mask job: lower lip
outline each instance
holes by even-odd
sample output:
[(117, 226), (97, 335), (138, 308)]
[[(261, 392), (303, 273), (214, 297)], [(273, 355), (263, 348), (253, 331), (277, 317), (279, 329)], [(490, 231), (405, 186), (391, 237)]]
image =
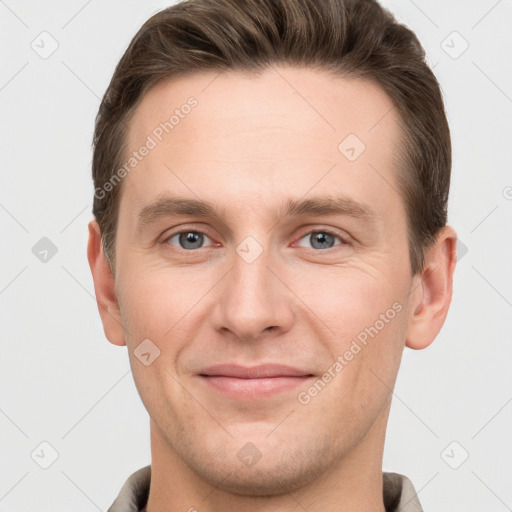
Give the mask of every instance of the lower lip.
[(238, 378), (223, 376), (200, 376), (207, 385), (217, 391), (232, 398), (242, 400), (249, 400), (265, 398), (294, 389), (298, 386), (303, 384), (311, 378), (311, 376), (305, 376), (301, 377), (293, 376), (284, 376), (261, 378)]

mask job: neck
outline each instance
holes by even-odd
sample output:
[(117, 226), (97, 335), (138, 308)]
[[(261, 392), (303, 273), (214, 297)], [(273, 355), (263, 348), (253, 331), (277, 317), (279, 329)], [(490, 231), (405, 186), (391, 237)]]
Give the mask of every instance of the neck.
[(314, 480), (290, 492), (268, 496), (249, 496), (230, 493), (203, 480), (174, 452), (155, 423), (151, 420), (151, 434), (152, 468), (149, 498), (144, 512), (238, 512), (242, 509), (246, 512), (273, 512), (277, 510), (281, 512), (323, 512), (327, 511), (346, 512), (385, 512), (383, 500), (382, 460), (386, 426), (389, 410), (389, 405), (376, 420), (364, 437), (332, 467), (326, 467), (324, 473)]

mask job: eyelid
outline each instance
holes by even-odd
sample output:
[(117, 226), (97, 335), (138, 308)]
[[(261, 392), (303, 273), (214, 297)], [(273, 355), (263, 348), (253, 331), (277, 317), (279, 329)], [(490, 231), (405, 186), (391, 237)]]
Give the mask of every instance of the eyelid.
[[(351, 244), (352, 238), (347, 233), (338, 231), (334, 228), (319, 226), (310, 226), (297, 238), (296, 238), (292, 245), (296, 244), (306, 236), (315, 233), (326, 233), (338, 238), (342, 243), (334, 247), (322, 250), (312, 248), (310, 249), (316, 252), (327, 252), (337, 247)], [(210, 235), (208, 229), (194, 226), (182, 226), (176, 231), (171, 231), (171, 233), (165, 235), (163, 239), (163, 243), (168, 243), (170, 239), (183, 233), (193, 232), (207, 236), (210, 240), (214, 241), (214, 237)], [(201, 247), (197, 249), (186, 251), (188, 250), (173, 246), (175, 249), (190, 252), (196, 252), (202, 249), (205, 249), (209, 247)], [(218, 247), (219, 243), (215, 242), (215, 243)]]
[[(214, 237), (209, 234), (208, 229), (191, 226), (181, 226), (177, 231), (172, 231), (168, 234), (164, 234), (162, 242), (164, 243), (168, 243), (170, 239), (176, 236), (181, 234), (190, 232), (197, 233), (207, 236), (212, 242)], [(193, 251), (199, 251), (200, 249), (204, 249), (207, 247), (202, 247)], [(187, 250), (176, 247), (176, 249), (182, 250), (186, 251)], [(187, 252), (193, 252), (192, 250)]]
[(294, 243), (295, 244), (302, 240), (305, 236), (310, 235), (313, 233), (326, 233), (339, 238), (342, 243), (337, 246), (328, 249), (320, 250), (312, 248), (312, 250), (316, 252), (327, 252), (331, 249), (335, 249), (337, 247), (351, 244), (352, 239), (349, 235), (344, 232), (340, 232), (334, 228), (331, 228), (319, 226), (320, 227), (310, 227), (299, 236)]

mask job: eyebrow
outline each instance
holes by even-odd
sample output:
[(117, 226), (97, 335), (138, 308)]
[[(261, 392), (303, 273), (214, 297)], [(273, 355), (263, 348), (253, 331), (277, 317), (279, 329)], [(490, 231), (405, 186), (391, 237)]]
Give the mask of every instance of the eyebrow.
[[(305, 199), (296, 200), (288, 199), (276, 212), (276, 218), (300, 216), (310, 216), (314, 217), (328, 215), (338, 215), (349, 216), (369, 222), (374, 220), (378, 215), (369, 204), (358, 202), (349, 196), (341, 195), (335, 196), (327, 195)], [(139, 228), (144, 228), (163, 218), (188, 215), (206, 217), (222, 221), (225, 216), (225, 209), (217, 207), (210, 202), (188, 198), (166, 196), (142, 208), (138, 216), (138, 222)]]

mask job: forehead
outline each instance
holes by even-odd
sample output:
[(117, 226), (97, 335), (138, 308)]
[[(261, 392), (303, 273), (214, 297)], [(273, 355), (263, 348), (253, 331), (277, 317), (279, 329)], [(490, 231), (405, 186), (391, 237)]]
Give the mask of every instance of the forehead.
[[(145, 202), (166, 190), (178, 191), (187, 196), (201, 195), (205, 199), (219, 199), (219, 193), (225, 193), (225, 198), (262, 199), (272, 190), (299, 195), (314, 187), (319, 191), (337, 187), (353, 196), (373, 195), (368, 186), (373, 182), (375, 200), (382, 202), (382, 193), (395, 196), (398, 189), (394, 175), (396, 150), (395, 145), (400, 136), (397, 111), (388, 95), (377, 84), (359, 79), (340, 77), (307, 68), (287, 67), (273, 67), (258, 75), (237, 71), (200, 73), (160, 81), (147, 92), (130, 120), (126, 158), (143, 146), (152, 147), (126, 177), (121, 202), (127, 194), (133, 206), (143, 207)], [(381, 191), (386, 181), (393, 190)]]
[[(197, 73), (182, 77), (163, 79), (148, 91), (137, 108), (130, 123), (128, 141), (132, 143), (141, 140), (175, 115), (171, 122), (175, 141), (186, 138), (189, 146), (199, 141), (203, 145), (213, 140), (219, 153), (225, 152), (226, 148), (217, 145), (223, 134), (228, 133), (232, 139), (234, 129), (242, 135), (245, 130), (268, 129), (292, 130), (296, 136), (315, 132), (329, 143), (336, 142), (348, 128), (369, 143), (374, 139), (371, 132), (378, 128), (388, 131), (396, 121), (396, 112), (391, 99), (379, 85), (367, 80), (337, 76), (327, 72), (289, 66), (285, 67), (272, 67), (258, 74), (243, 71), (207, 72)], [(206, 127), (215, 129), (208, 138), (198, 141), (194, 136), (198, 130)], [(189, 110), (186, 103), (195, 100), (197, 106)], [(193, 122), (184, 122), (190, 112)]]

